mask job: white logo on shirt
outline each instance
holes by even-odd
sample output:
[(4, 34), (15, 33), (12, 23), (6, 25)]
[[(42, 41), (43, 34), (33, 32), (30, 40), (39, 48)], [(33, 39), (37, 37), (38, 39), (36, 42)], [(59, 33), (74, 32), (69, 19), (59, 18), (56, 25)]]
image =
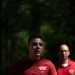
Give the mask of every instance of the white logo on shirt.
[(40, 66), (39, 69), (42, 70), (46, 70), (46, 66)]
[(74, 69), (70, 69), (69, 72), (70, 74), (74, 74)]

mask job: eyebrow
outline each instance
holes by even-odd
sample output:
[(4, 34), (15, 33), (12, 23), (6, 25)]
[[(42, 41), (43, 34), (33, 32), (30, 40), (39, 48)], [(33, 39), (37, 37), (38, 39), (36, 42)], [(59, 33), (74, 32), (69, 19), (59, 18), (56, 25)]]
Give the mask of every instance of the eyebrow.
[(70, 51), (68, 50), (58, 50), (62, 52), (65, 51)]

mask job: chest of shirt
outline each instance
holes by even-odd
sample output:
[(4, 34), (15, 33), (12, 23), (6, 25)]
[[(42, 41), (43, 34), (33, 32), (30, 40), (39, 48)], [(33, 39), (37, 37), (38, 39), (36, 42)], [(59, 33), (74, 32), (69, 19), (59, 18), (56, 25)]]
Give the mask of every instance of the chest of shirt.
[(57, 69), (57, 71), (58, 75), (75, 75), (75, 67), (73, 66), (69, 66), (65, 67), (61, 67)]
[(24, 75), (49, 75), (47, 74), (49, 70), (49, 67), (45, 65), (39, 66), (41, 65), (37, 66), (39, 65), (35, 65), (31, 67), (25, 71), (24, 70)]
[(33, 65), (27, 68), (19, 68), (18, 71), (20, 75), (49, 75), (47, 74), (49, 70), (49, 67), (46, 65), (41, 65), (43, 66), (39, 65)]

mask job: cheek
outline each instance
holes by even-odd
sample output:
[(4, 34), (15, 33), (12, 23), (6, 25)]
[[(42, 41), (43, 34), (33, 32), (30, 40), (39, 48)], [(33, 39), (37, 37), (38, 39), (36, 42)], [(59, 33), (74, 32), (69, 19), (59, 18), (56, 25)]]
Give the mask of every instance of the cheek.
[(32, 49), (36, 49), (36, 46), (32, 46)]
[(68, 53), (68, 57), (70, 54), (71, 53)]
[(58, 56), (61, 57), (64, 55), (62, 53), (58, 53)]
[(44, 47), (42, 47), (41, 50), (44, 51)]
[(28, 49), (30, 52), (33, 50), (33, 47), (30, 46)]

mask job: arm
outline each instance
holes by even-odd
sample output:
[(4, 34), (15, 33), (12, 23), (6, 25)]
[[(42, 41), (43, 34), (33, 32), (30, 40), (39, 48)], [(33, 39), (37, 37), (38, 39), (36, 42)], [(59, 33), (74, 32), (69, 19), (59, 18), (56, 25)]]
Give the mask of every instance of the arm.
[(53, 63), (51, 61), (49, 64), (49, 75), (57, 75), (56, 69)]
[(13, 64), (9, 70), (9, 74), (7, 75), (18, 75), (17, 72), (17, 64)]

